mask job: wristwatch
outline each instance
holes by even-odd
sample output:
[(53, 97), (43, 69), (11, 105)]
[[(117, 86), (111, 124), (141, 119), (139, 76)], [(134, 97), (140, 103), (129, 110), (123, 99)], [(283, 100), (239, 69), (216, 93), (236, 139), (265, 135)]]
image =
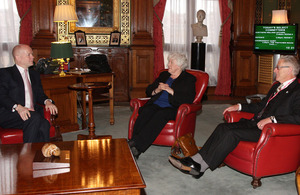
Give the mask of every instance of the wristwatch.
[(274, 122), (275, 124), (275, 117), (274, 116), (270, 116), (270, 118), (273, 124)]

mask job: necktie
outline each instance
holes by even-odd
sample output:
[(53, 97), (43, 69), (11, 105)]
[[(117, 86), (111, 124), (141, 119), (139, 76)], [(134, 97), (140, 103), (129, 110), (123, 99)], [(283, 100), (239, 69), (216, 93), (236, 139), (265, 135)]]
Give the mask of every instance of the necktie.
[(32, 87), (30, 82), (28, 78), (29, 74), (28, 76), (28, 70), (26, 69), (24, 69), (25, 74), (24, 77), (24, 81), (25, 87), (26, 85), (28, 90), (29, 96), (29, 104), (30, 102), (29, 106), (29, 110), (30, 109), (34, 110), (33, 103), (33, 98)]
[(283, 87), (283, 83), (279, 85), (276, 91), (277, 94), (281, 89)]
[(281, 90), (283, 86), (283, 83), (282, 83), (277, 87), (276, 92), (277, 93), (275, 93), (271, 96), (270, 97), (265, 106), (261, 111), (261, 112), (258, 113), (257, 118), (261, 118), (261, 117), (269, 103)]

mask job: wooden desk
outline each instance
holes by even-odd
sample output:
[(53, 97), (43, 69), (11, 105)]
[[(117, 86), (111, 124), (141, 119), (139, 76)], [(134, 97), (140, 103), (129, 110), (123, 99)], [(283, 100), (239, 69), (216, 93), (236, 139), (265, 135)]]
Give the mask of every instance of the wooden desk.
[(65, 173), (33, 178), (32, 162), (36, 152), (40, 150), (44, 143), (22, 144), (0, 145), (1, 161), (0, 166), (1, 176), (4, 178), (0, 186), (0, 190), (1, 194), (57, 194), (80, 193), (87, 193), (91, 192), (99, 194), (140, 194), (142, 189), (146, 186), (138, 167), (134, 160), (127, 143), (126, 139), (104, 139), (100, 140), (87, 140), (60, 142), (54, 143), (62, 150), (70, 150), (70, 170)]
[(54, 101), (58, 109), (58, 116), (56, 120), (57, 125), (60, 127), (61, 134), (62, 133), (78, 130), (79, 126), (77, 122), (77, 107), (76, 92), (69, 89), (68, 88), (69, 85), (77, 83), (78, 75), (68, 75), (64, 77), (60, 77), (57, 75), (41, 75), (41, 80), (45, 94)]

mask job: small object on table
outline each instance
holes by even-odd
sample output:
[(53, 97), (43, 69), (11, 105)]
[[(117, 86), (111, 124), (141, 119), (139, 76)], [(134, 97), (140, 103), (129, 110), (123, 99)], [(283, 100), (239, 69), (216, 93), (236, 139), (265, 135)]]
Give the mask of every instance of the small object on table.
[(54, 144), (48, 143), (46, 143), (42, 148), (42, 152), (45, 158), (46, 157), (51, 157), (52, 155), (55, 156), (59, 156), (61, 152), (59, 148)]
[(34, 178), (36, 177), (40, 177), (50, 175), (62, 173), (69, 172), (70, 162), (70, 151), (66, 150), (62, 150), (62, 152), (55, 144), (49, 143), (44, 144), (44, 145), (41, 150), (36, 151), (36, 153), (33, 160), (33, 167), (32, 165), (33, 170), (33, 174)]
[(88, 139), (110, 139), (112, 138), (111, 135), (97, 136), (95, 134), (94, 111), (93, 113), (93, 99), (92, 92), (94, 89), (107, 88), (107, 89), (111, 88), (111, 84), (107, 82), (92, 82), (88, 83), (80, 83), (74, 84), (69, 86), (70, 89), (79, 91), (81, 90), (82, 91), (83, 90), (88, 92), (89, 110), (89, 121), (88, 125), (89, 131), (89, 135), (85, 135), (79, 134), (77, 138), (79, 139), (77, 140)]

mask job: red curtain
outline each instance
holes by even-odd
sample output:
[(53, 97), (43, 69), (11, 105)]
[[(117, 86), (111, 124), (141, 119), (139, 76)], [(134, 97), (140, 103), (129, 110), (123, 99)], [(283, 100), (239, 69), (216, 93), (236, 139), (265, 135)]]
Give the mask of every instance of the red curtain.
[(231, 10), (228, 6), (228, 0), (219, 0), (221, 19), (224, 24), (222, 30), (222, 36), (220, 52), (219, 68), (218, 73), (218, 80), (215, 92), (215, 95), (230, 95), (231, 93), (231, 69), (230, 48), (229, 49), (230, 42), (230, 37), (231, 15), (227, 20), (227, 17), (231, 14)]
[(153, 9), (154, 9), (153, 20), (153, 41), (156, 48), (155, 47), (154, 58), (154, 77), (155, 79), (158, 75), (158, 72), (162, 69), (164, 69), (164, 65), (163, 48), (163, 35), (162, 24), (161, 22), (163, 18), (166, 2), (166, 0), (160, 0), (155, 6)]
[(30, 45), (30, 44), (32, 40), (32, 19), (31, 4), (31, 0), (16, 0), (16, 3), (19, 15), (21, 20), (20, 24), (19, 41), (20, 44), (25, 44)]

